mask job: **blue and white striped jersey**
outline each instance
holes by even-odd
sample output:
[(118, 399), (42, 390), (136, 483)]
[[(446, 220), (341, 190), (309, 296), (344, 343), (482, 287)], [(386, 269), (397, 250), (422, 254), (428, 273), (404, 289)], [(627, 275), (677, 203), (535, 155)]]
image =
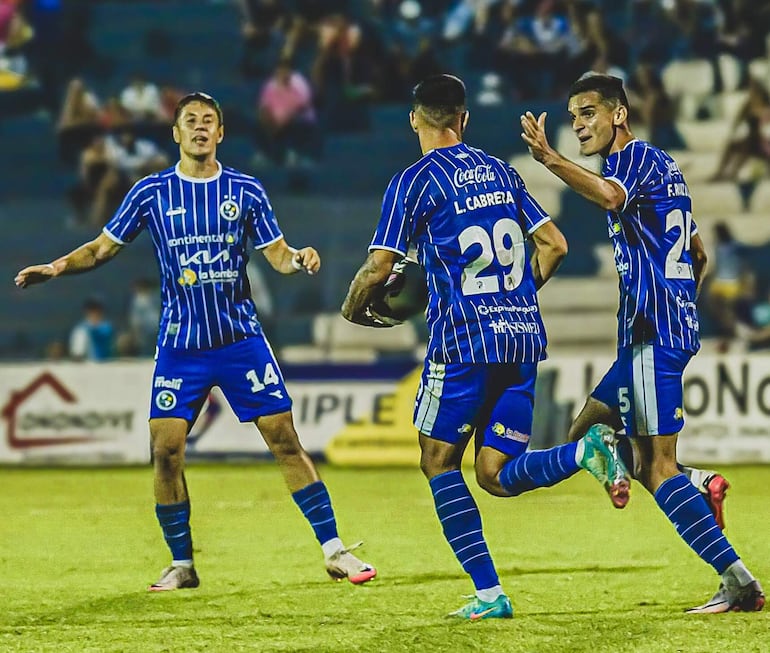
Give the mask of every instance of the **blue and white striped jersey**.
[(626, 202), (620, 213), (608, 212), (609, 233), (614, 249), (615, 264), (619, 274), (620, 300), (618, 315), (618, 347), (649, 342), (694, 353), (700, 348), (695, 282), (690, 247), (691, 236), (698, 232), (693, 220), (691, 198), (682, 173), (674, 160), (665, 152), (646, 142), (634, 139), (622, 150), (607, 157), (602, 172), (604, 177), (617, 183), (625, 190)]
[(185, 176), (179, 170), (177, 165), (136, 182), (104, 229), (106, 235), (120, 244), (130, 243), (146, 227), (153, 243), (161, 277), (162, 311), (157, 346), (178, 349), (208, 349), (235, 342), (262, 332), (246, 275), (248, 238), (258, 250), (283, 237), (263, 187), (255, 178), (219, 164), (219, 172), (211, 178), (202, 179)]
[(546, 336), (538, 305), (536, 290), (524, 238), (551, 219), (528, 193), (520, 176), (508, 164), (479, 150), (462, 144), (433, 150), (392, 178), (384, 197), (381, 217), (369, 249), (384, 249), (406, 254), (410, 244), (416, 245), (418, 261), (425, 268), (429, 290), (427, 320), (429, 331), (427, 359), (440, 363), (480, 363), (535, 362), (545, 358)]

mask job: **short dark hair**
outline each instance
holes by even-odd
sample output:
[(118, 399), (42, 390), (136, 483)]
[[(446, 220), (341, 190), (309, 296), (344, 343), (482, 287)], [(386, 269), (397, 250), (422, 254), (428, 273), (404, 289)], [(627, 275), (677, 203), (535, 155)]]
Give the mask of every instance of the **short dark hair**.
[(604, 101), (611, 101), (615, 104), (619, 104), (629, 109), (629, 102), (624, 88), (622, 79), (611, 75), (590, 72), (583, 75), (573, 83), (569, 90), (569, 98), (581, 93), (594, 91), (600, 94)]
[(223, 114), (220, 106), (216, 99), (206, 93), (199, 91), (197, 91), (183, 96), (177, 103), (174, 114), (174, 123), (176, 123), (180, 114), (186, 105), (196, 101), (203, 103), (213, 108), (217, 115), (220, 126), (223, 124)]
[(413, 109), (424, 117), (431, 126), (441, 129), (450, 128), (458, 116), (466, 111), (466, 92), (464, 83), (458, 77), (448, 74), (437, 74), (426, 78), (415, 86), (412, 93), (413, 99)]
[(421, 106), (431, 109), (440, 109), (448, 112), (461, 113), (465, 110), (466, 94), (465, 86), (461, 79), (453, 75), (447, 74), (438, 74), (427, 77), (415, 86), (412, 93), (414, 106)]

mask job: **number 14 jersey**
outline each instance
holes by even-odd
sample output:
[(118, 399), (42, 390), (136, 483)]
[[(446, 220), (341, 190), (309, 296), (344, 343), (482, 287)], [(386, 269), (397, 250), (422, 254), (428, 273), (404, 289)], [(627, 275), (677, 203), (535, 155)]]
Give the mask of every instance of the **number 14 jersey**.
[(524, 239), (551, 219), (529, 194), (520, 176), (506, 163), (479, 150), (462, 144), (431, 150), (418, 161), (393, 177), (384, 196), (381, 217), (369, 248), (389, 250), (405, 255), (411, 243), (416, 247), (419, 262), (426, 271), (429, 293), (429, 302), (426, 315), (429, 332), (427, 359), (440, 363), (475, 363), (536, 362), (545, 358), (546, 336), (537, 300), (536, 288)]
[(619, 277), (620, 301), (618, 316), (618, 347), (650, 342), (694, 353), (699, 350), (699, 326), (696, 305), (696, 286), (690, 250), (691, 236), (698, 232), (692, 216), (692, 203), (688, 188), (677, 164), (667, 153), (644, 141), (634, 140), (605, 160), (602, 175), (623, 187), (626, 197), (625, 204), (619, 212), (608, 212), (609, 235), (614, 249), (614, 258)]

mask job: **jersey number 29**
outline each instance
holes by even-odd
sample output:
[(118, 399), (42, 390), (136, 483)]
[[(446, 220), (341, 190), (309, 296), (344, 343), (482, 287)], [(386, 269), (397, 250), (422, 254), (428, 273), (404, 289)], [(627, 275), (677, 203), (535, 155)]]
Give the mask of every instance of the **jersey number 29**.
[(481, 275), (495, 260), (503, 267), (511, 266), (511, 270), (502, 276), (504, 290), (513, 290), (522, 282), (526, 259), (526, 250), (522, 230), (516, 221), (508, 217), (499, 219), (493, 226), (491, 237), (485, 228), (479, 225), (472, 225), (463, 230), (457, 238), (463, 255), (473, 245), (481, 245), (481, 251), (477, 257), (469, 261), (463, 270), (462, 289), (464, 295), (471, 295), (500, 292), (500, 281), (498, 275)]
[(692, 264), (681, 261), (683, 252), (689, 252), (690, 246), (692, 223), (692, 213), (688, 211), (684, 212), (678, 208), (668, 213), (666, 217), (666, 233), (675, 228), (679, 228), (679, 235), (667, 255), (665, 263), (665, 277), (669, 279), (694, 279)]

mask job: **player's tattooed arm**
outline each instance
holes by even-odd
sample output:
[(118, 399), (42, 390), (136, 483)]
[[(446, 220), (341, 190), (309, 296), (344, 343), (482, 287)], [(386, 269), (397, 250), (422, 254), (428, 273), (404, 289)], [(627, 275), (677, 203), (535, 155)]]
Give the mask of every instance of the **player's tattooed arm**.
[(694, 277), (696, 284), (696, 297), (700, 295), (700, 291), (707, 267), (707, 254), (702, 240), (697, 233), (692, 235), (691, 240), (690, 252), (692, 257)]
[(373, 249), (356, 274), (350, 285), (348, 292), (341, 309), (342, 316), (349, 321), (366, 326), (382, 327), (387, 326), (393, 326), (385, 319), (371, 313), (370, 306), (380, 288), (389, 277), (393, 264), (400, 255), (388, 250)]
[(123, 245), (116, 242), (103, 233), (102, 233), (93, 240), (85, 243), (69, 253), (49, 263), (30, 266), (23, 269), (15, 276), (15, 284), (19, 287), (24, 288), (28, 286), (45, 282), (57, 276), (75, 274), (86, 272), (105, 263), (112, 258), (122, 249)]

